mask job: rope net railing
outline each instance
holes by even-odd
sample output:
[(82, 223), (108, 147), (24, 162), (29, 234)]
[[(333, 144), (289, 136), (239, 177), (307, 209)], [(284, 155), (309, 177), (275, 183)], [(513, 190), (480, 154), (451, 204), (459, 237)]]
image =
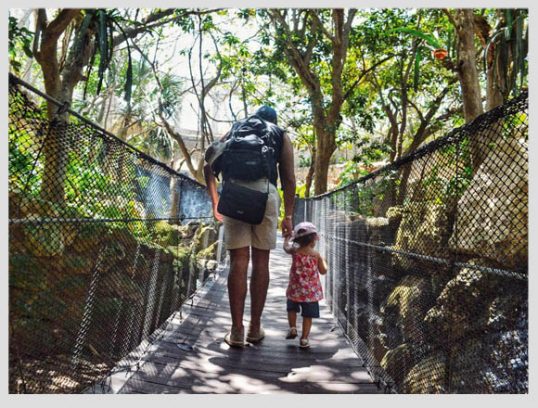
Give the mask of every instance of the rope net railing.
[[(169, 322), (169, 318), (194, 292), (217, 266), (217, 231), (213, 221), (210, 201), (202, 185), (168, 168), (11, 75), (9, 94), (9, 393), (76, 393), (101, 380), (125, 355), (135, 359), (142, 356), (141, 344), (150, 344)], [(47, 105), (61, 109), (51, 120), (47, 115)]]
[(306, 220), (314, 222), (321, 232), (320, 249), (330, 265), (325, 285), (327, 301), (357, 352), (363, 356), (373, 377), (390, 392), (413, 393), (528, 393), (528, 128), (528, 94), (524, 94), (421, 148), (413, 154), (337, 190), (296, 203), (295, 222)]

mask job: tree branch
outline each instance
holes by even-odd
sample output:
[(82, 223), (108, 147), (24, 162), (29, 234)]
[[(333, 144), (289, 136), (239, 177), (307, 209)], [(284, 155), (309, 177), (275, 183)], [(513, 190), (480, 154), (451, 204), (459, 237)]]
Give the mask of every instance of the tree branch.
[(188, 168), (192, 175), (196, 178), (197, 172), (192, 161), (192, 157), (188, 150), (181, 134), (173, 129), (173, 128), (160, 112), (158, 115), (167, 131), (172, 138), (177, 142)]
[(409, 104), (414, 108), (417, 113), (418, 117), (419, 115), (419, 119), (421, 123), (421, 124), (425, 122), (426, 121), (423, 114), (416, 104), (411, 100), (409, 100)]
[(444, 14), (448, 17), (449, 21), (453, 24), (454, 27), (458, 27), (458, 25), (454, 17), (450, 11), (446, 8), (443, 8), (442, 10)]
[(291, 40), (292, 34), (290, 29), (282, 14), (281, 14), (279, 10), (271, 9), (269, 13), (271, 19), (276, 26), (280, 26), (286, 33), (286, 37), (285, 41), (289, 46), (284, 50), (289, 59), (291, 64), (296, 70), (304, 85), (311, 94), (319, 91), (320, 86), (319, 81), (315, 74), (312, 72), (297, 48)]
[(191, 15), (200, 15), (209, 14), (220, 10), (220, 8), (215, 9), (211, 9), (199, 11), (192, 10), (186, 11), (182, 14), (169, 19), (164, 18), (173, 14), (177, 9), (164, 9), (153, 13), (147, 16), (139, 26), (134, 26), (124, 29), (125, 33), (125, 37), (123, 34), (115, 36), (112, 42), (114, 47), (122, 43), (127, 38), (134, 38), (139, 34), (148, 31), (153, 28), (172, 22), (176, 21), (184, 17)]
[(392, 58), (395, 56), (391, 55), (377, 62), (369, 68), (361, 72), (359, 76), (355, 81), (349, 88), (344, 95), (344, 100), (346, 100), (350, 95), (353, 90), (362, 80), (366, 75), (375, 69), (380, 65)]
[(415, 108), (415, 109), (419, 115), (421, 123), (414, 136), (412, 141), (410, 145), (404, 154), (405, 155), (410, 153), (417, 149), (423, 142), (436, 128), (435, 126), (430, 126), (431, 120), (438, 110), (443, 100), (446, 96), (450, 90), (451, 85), (456, 81), (453, 80), (443, 89), (437, 97), (431, 104), (431, 106), (424, 117), (422, 113), (415, 104), (411, 101), (409, 101), (410, 105)]
[[(312, 53), (316, 43), (316, 35), (319, 27), (316, 19), (310, 19), (311, 23), (310, 24), (310, 31), (311, 37), (309, 38), (306, 50), (304, 57), (305, 65), (309, 65), (312, 57)], [(306, 25), (309, 13), (307, 12), (305, 15), (305, 21), (304, 23), (306, 27)]]
[(35, 58), (39, 62), (41, 56), (39, 50), (39, 44), (42, 33), (46, 27), (47, 23), (47, 18), (45, 9), (36, 9), (36, 24), (35, 33), (33, 43), (32, 51)]
[(48, 38), (52, 41), (52, 40), (56, 41), (75, 17), (80, 14), (81, 10), (79, 9), (62, 9), (56, 18), (48, 24), (45, 30)]
[(335, 39), (333, 35), (327, 29), (319, 18), (315, 10), (311, 13), (312, 18), (316, 20), (317, 23), (324, 35), (334, 43)]

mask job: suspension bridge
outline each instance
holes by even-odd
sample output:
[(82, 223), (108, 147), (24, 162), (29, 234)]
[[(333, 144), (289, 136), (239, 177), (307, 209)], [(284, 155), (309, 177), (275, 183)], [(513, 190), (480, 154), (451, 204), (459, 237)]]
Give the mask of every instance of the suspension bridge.
[(321, 231), (320, 252), (328, 260), (329, 272), (323, 283), (325, 295), (320, 318), (314, 321), (310, 350), (299, 349), (297, 341), (284, 339), (287, 329), (284, 291), (291, 259), (279, 249), (271, 253), (271, 281), (263, 321), (267, 338), (243, 349), (229, 348), (222, 340), (230, 324), (226, 287), (227, 269), (221, 231), (215, 223), (204, 187), (148, 156), (66, 107), (59, 113), (70, 117), (48, 119), (43, 103), (64, 105), (11, 75), (9, 99), (9, 324), (9, 392), (14, 393), (528, 393), (528, 232), (527, 228), (528, 206), (528, 95), (524, 93), (490, 112), (349, 185), (317, 197), (297, 200), (294, 221), (312, 220)]

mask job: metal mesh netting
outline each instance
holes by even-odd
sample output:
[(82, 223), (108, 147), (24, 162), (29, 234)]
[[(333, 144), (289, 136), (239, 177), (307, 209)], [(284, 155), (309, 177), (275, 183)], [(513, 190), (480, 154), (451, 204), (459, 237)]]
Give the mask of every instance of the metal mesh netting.
[(528, 152), (528, 95), (524, 93), (512, 101), (481, 116), (471, 123), (421, 148), (417, 152), (365, 177), (350, 185), (314, 198), (298, 201), (294, 222), (313, 221), (321, 231), (320, 248), (330, 267), (325, 284), (327, 301), (357, 351), (364, 357), (373, 376), (389, 391), (407, 393), (528, 393)]
[[(63, 393), (80, 392), (107, 374), (118, 361), (140, 345), (154, 340), (156, 329), (165, 327), (168, 319), (195, 290), (216, 266), (217, 236), (209, 199), (202, 185), (169, 169), (70, 111), (61, 112), (52, 121), (47, 118), (45, 95), (39, 96), (16, 78), (11, 77), (9, 92), (9, 385), (10, 393)], [(69, 116), (68, 121), (60, 120), (61, 115)]]

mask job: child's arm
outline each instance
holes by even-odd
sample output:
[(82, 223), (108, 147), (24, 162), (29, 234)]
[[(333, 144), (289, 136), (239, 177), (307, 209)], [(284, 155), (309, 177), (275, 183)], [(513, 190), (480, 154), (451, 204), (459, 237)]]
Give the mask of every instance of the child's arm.
[(290, 243), (291, 236), (285, 236), (284, 239), (283, 248), (285, 252), (289, 254), (293, 254), (295, 251), (294, 245)]
[(318, 253), (317, 252), (318, 262), (318, 268), (319, 272), (321, 275), (325, 275), (327, 272), (327, 265), (325, 261), (322, 256)]

